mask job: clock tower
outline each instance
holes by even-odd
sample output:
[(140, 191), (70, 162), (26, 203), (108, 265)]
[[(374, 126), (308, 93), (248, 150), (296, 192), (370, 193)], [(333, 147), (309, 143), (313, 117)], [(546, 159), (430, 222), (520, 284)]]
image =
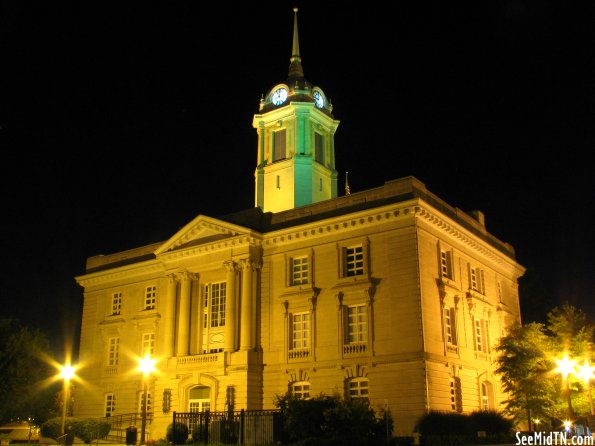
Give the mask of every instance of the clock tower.
[(322, 89), (312, 84), (305, 79), (300, 57), (297, 18), (297, 8), (294, 8), (294, 22), (292, 50), (288, 77), (285, 82), (277, 84), (261, 99), (259, 113), (254, 116), (253, 125), (258, 135), (258, 148), (257, 165), (255, 173), (255, 206), (260, 208), (265, 212), (279, 212), (337, 197), (337, 173), (335, 169), (334, 146), (334, 135), (340, 123), (332, 116), (332, 107)]

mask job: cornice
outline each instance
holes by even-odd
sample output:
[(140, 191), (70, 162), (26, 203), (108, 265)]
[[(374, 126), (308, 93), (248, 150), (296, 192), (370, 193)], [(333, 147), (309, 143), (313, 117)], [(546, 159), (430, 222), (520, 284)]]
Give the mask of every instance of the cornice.
[(209, 253), (213, 253), (222, 251), (226, 251), (230, 249), (248, 246), (259, 246), (262, 242), (260, 238), (255, 235), (239, 235), (239, 236), (208, 243), (202, 245), (192, 246), (162, 253), (158, 255), (158, 259), (165, 262), (182, 258), (187, 258)]
[(328, 218), (311, 223), (304, 224), (266, 233), (263, 237), (262, 245), (265, 249), (269, 246), (277, 246), (295, 243), (307, 239), (317, 239), (326, 237), (330, 234), (342, 233), (346, 233), (366, 227), (371, 227), (385, 224), (389, 221), (400, 220), (410, 218), (420, 211), (419, 199), (412, 199), (398, 204), (394, 204), (338, 216)]
[(485, 242), (453, 222), (431, 206), (424, 202), (417, 213), (417, 217), (421, 219), (432, 226), (449, 235), (449, 237), (457, 240), (468, 247), (468, 248), (489, 259), (493, 262), (500, 265), (508, 264), (513, 265), (521, 271), (525, 269), (519, 265), (516, 260), (505, 255), (495, 248), (491, 248), (489, 244)]
[(159, 273), (164, 273), (165, 270), (163, 264), (157, 260), (150, 260), (131, 265), (123, 266), (103, 271), (77, 276), (75, 279), (80, 286), (86, 288), (112, 282), (124, 278), (129, 279), (132, 277), (137, 277)]

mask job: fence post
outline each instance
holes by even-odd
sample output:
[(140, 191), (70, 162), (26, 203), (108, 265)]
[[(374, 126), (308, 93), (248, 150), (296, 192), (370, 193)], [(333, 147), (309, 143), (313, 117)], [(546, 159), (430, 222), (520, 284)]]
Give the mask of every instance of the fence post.
[(245, 413), (244, 409), (241, 409), (240, 414), (240, 427), (239, 444), (243, 445), (244, 443), (245, 445)]
[(209, 430), (210, 426), (210, 412), (208, 409), (205, 413), (205, 444), (209, 444), (209, 438), (210, 434)]

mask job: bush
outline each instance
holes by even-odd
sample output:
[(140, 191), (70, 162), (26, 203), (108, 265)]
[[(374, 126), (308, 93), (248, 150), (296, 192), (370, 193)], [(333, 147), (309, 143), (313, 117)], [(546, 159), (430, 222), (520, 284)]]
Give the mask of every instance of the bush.
[(105, 438), (109, 434), (111, 427), (109, 423), (90, 418), (77, 420), (73, 425), (75, 436), (83, 440), (86, 444), (90, 444), (92, 440)]
[(170, 424), (167, 429), (166, 438), (169, 443), (173, 443), (175, 445), (184, 444), (188, 438), (189, 432), (188, 426), (185, 424), (181, 424), (177, 423), (176, 426), (175, 433), (173, 428), (173, 424)]
[[(75, 436), (79, 438), (88, 444), (93, 440), (105, 438), (109, 434), (110, 426), (108, 422), (102, 422), (92, 418), (80, 419), (69, 417), (65, 419), (65, 432), (73, 432)], [(61, 432), (61, 417), (57, 417), (48, 420), (41, 425), (40, 432), (42, 436), (58, 440)]]
[(386, 419), (389, 424), (389, 436), (392, 432), (392, 418), (389, 413), (378, 418), (366, 399), (359, 399), (343, 400), (339, 397), (322, 395), (307, 400), (299, 399), (290, 394), (277, 398), (276, 403), (281, 412), (283, 427), (283, 443), (296, 443), (302, 446), (322, 444), (329, 446), (349, 446), (372, 445), (377, 443), (386, 444)]
[[(490, 411), (484, 411), (467, 414), (444, 412), (431, 412), (420, 418), (416, 426), (416, 431), (421, 434), (421, 441), (424, 446), (449, 446), (466, 444), (491, 443), (505, 443), (510, 441), (513, 424), (511, 420), (496, 412)], [(485, 437), (479, 438), (477, 432), (485, 432)]]

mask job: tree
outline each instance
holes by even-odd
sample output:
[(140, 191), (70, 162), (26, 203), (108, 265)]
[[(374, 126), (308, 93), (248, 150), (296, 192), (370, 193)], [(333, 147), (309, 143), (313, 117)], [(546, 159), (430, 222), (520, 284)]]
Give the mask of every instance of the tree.
[[(593, 351), (592, 346), (595, 327), (589, 320), (586, 314), (581, 310), (567, 303), (560, 307), (556, 307), (547, 314), (549, 338), (550, 342), (549, 348), (551, 355), (559, 360), (566, 356), (577, 361), (588, 361), (593, 363), (592, 355)], [(560, 374), (559, 385), (560, 394), (564, 394), (565, 398), (559, 400), (556, 406), (556, 415), (573, 417), (575, 410), (573, 400), (573, 393), (578, 412), (589, 412), (587, 400), (584, 396), (584, 384), (581, 378), (571, 373), (564, 380)]]
[(33, 418), (38, 422), (44, 421), (50, 416), (53, 403), (52, 398), (55, 389), (48, 387), (42, 388), (41, 383), (49, 377), (53, 372), (50, 367), (42, 358), (49, 353), (49, 343), (45, 334), (36, 329), (25, 327), (15, 320), (11, 319), (0, 319), (0, 377), (0, 420)]
[(508, 398), (505, 403), (507, 412), (517, 421), (526, 420), (530, 431), (532, 427), (532, 418), (546, 416), (554, 403), (556, 394), (552, 379), (547, 374), (552, 368), (552, 364), (549, 358), (548, 349), (549, 342), (543, 324), (537, 323), (531, 323), (523, 326), (519, 325), (512, 326), (507, 336), (501, 338), (496, 350), (498, 354), (496, 361), (497, 368), (495, 373), (500, 374), (503, 388), (508, 394)]

